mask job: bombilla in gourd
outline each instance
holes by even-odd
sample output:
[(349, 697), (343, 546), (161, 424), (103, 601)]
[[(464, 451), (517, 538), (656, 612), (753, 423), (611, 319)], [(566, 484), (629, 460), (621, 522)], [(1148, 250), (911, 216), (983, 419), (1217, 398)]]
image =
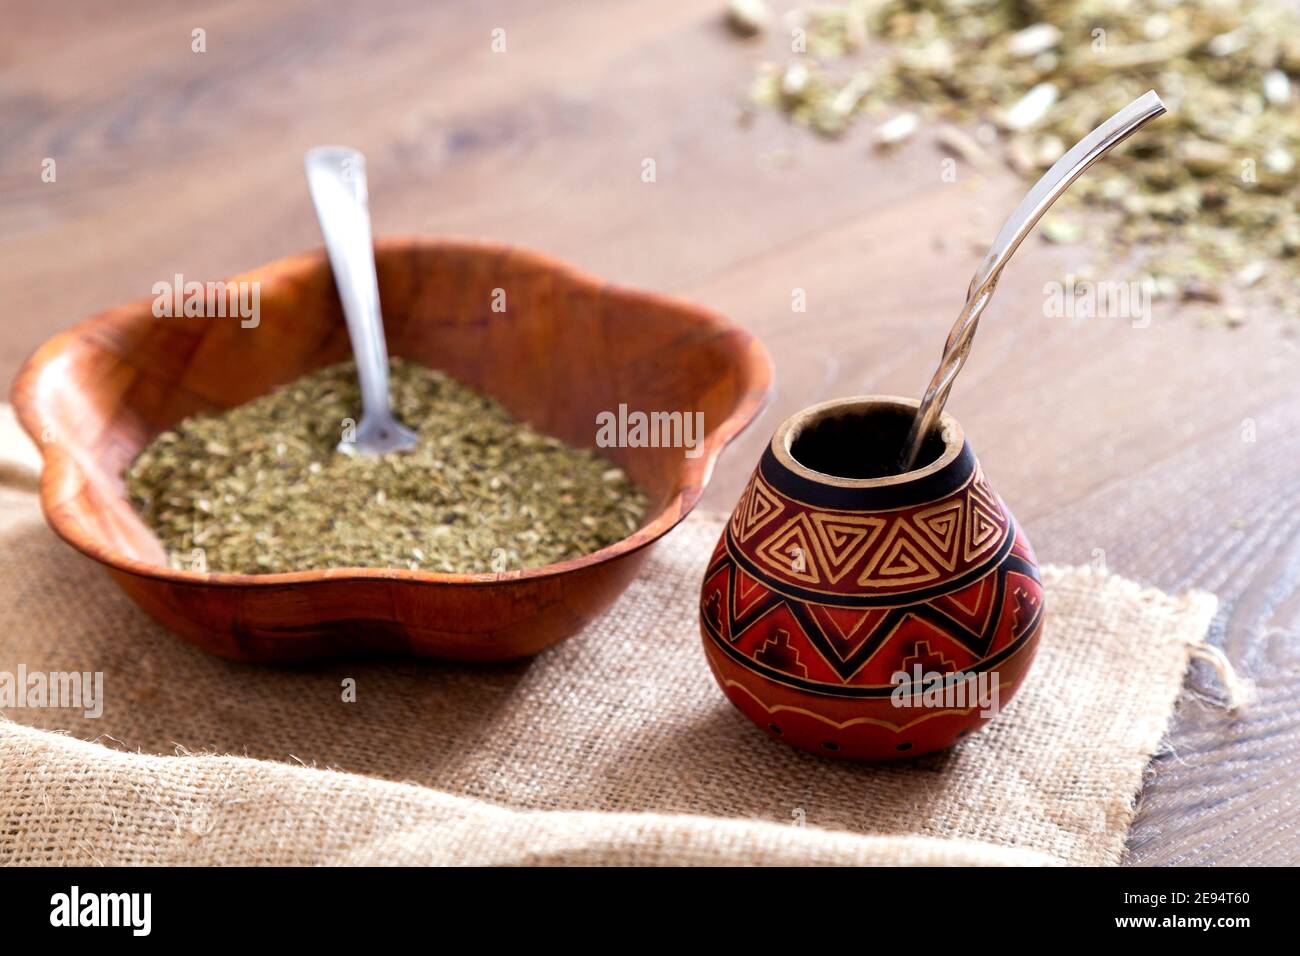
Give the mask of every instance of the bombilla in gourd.
[(1002, 269), (1045, 212), (1086, 169), (1107, 152), (1167, 109), (1155, 91), (1148, 91), (1105, 121), (1064, 154), (1028, 192), (1002, 227), (971, 282), (965, 304), (947, 339), (940, 363), (931, 380), (913, 420), (905, 445), (901, 465), (903, 472), (913, 468), (925, 441), (935, 427), (954, 381), (966, 361), (980, 317), (995, 291)]

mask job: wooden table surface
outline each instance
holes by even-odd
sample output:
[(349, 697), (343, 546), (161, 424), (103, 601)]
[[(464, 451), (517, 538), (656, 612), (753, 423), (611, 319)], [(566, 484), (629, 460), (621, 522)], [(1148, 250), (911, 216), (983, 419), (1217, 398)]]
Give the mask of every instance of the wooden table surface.
[[(0, 41), (0, 298), (6, 310), (0, 368), (6, 382), (39, 341), (90, 312), (142, 296), (161, 278), (217, 279), (320, 242), (300, 169), (305, 148), (342, 141), (367, 153), (377, 232), (475, 234), (542, 249), (612, 280), (698, 299), (764, 339), (779, 369), (776, 391), (764, 415), (727, 454), (704, 505), (727, 510), (775, 425), (792, 410), (833, 396), (921, 391), (985, 243), (1019, 194), (1011, 175), (982, 178), (960, 165), (956, 183), (941, 181), (939, 152), (926, 136), (887, 156), (871, 151), (866, 128), (828, 144), (772, 115), (738, 124), (740, 94), (769, 48), (730, 37), (713, 8), (696, 0), (531, 2), (257, 3), (61, 3), (9, 0)], [(1100, 262), (1094, 249), (1029, 242), (1008, 273), (949, 406), (1047, 562), (1091, 563), (1167, 589), (1208, 588), (1223, 602), (1212, 638), (1257, 686), (1256, 704), (1236, 717), (1195, 698), (1179, 707), (1168, 753), (1155, 760), (1130, 837), (1131, 864), (1300, 862), (1300, 705), (1300, 428), (1300, 339), (1266, 314), (1237, 329), (1207, 328), (1159, 308), (1146, 329), (1125, 320), (1045, 318), (1043, 283)], [(1212, 699), (1218, 688), (1198, 664), (1190, 689)], [(206, 53), (191, 52), (193, 29), (206, 30)], [(492, 52), (493, 29), (505, 29), (506, 53)], [(43, 159), (55, 159), (56, 182), (41, 181)], [(656, 182), (642, 182), (643, 159), (655, 160)], [(807, 312), (792, 310), (795, 289), (806, 291)]]

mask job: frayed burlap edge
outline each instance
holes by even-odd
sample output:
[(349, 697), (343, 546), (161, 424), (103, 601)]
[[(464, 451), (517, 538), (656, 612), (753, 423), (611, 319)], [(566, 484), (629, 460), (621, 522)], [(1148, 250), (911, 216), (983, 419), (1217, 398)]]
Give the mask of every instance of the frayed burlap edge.
[(354, 775), (225, 756), (160, 757), (126, 753), (7, 722), (0, 723), (0, 802), (5, 864), (49, 864), (67, 858), (103, 865), (543, 865), (1047, 865), (1056, 862), (1047, 854), (974, 842), (914, 836), (866, 836), (772, 823), (674, 815), (586, 812), (520, 812), (420, 787)]

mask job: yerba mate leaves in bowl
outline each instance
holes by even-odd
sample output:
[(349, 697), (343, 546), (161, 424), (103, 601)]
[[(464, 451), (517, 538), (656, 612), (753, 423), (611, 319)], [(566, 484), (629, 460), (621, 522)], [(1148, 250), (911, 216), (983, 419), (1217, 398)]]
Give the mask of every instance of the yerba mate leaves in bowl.
[[(1300, 315), (1300, 176), (1300, 104), (1294, 87), (1300, 74), (1300, 10), (1283, 0), (1194, 0), (1137, 4), (1113, 0), (1020, 3), (1009, 0), (854, 0), (793, 10), (789, 30), (770, 29), (783, 51), (779, 61), (761, 67), (750, 97), (827, 136), (840, 136), (857, 123), (871, 123), (877, 144), (890, 147), (917, 128), (911, 115), (964, 131), (969, 148), (954, 148), (951, 133), (933, 132), (936, 145), (946, 154), (981, 165), (967, 153), (990, 151), (1028, 181), (1035, 179), (1084, 133), (1141, 92), (1152, 87), (1170, 104), (1170, 116), (1139, 141), (1121, 149), (1106, 169), (1080, 181), (1053, 220), (1045, 223), (1045, 235), (1069, 242), (1085, 236), (1116, 259), (1136, 250), (1160, 297), (1195, 301), (1228, 317), (1230, 303), (1263, 301), (1294, 318)], [(1096, 209), (1102, 216), (1084, 216), (1080, 207)]]
[(126, 485), (133, 504), (167, 549), (172, 567), (212, 571), (267, 573), (350, 567), (401, 568), (450, 573), (486, 573), (536, 567), (591, 553), (625, 538), (640, 525), (648, 507), (646, 497), (619, 468), (592, 452), (571, 447), (511, 418), (502, 406), (444, 374), (401, 359), (391, 361), (391, 395), (398, 418), (419, 428), (420, 443), (408, 452), (375, 457), (340, 455), (335, 449), (358, 418), (359, 392), (352, 362), (329, 366), (256, 400), (218, 414), (195, 416), (157, 437), (127, 469)]

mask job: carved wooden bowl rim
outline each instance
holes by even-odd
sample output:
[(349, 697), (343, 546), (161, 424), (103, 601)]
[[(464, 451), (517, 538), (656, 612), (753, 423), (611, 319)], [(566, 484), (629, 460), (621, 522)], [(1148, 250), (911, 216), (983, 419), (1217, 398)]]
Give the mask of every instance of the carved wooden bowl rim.
[[(273, 588), (330, 581), (398, 581), (437, 586), (488, 587), (556, 577), (622, 558), (653, 543), (683, 520), (701, 497), (723, 448), (755, 418), (767, 400), (773, 374), (770, 356), (759, 340), (721, 315), (687, 300), (611, 283), (548, 254), (492, 240), (451, 236), (400, 235), (375, 238), (376, 254), (438, 248), (511, 259), (560, 276), (593, 294), (612, 296), (685, 315), (721, 336), (732, 336), (739, 344), (736, 373), (743, 390), (731, 414), (706, 434), (701, 456), (683, 459), (680, 489), (653, 517), (626, 538), (590, 554), (552, 564), (516, 571), (462, 574), (403, 569), (357, 567), (261, 574), (206, 572), (173, 568), (131, 557), (110, 544), (79, 519), (76, 508), (66, 507), (87, 479), (78, 458), (87, 454), (83, 449), (40, 440), (43, 427), (42, 376), (71, 349), (95, 342), (97, 328), (133, 315), (150, 318), (152, 299), (146, 298), (95, 314), (48, 340), (37, 349), (20, 370), (11, 388), (11, 401), (18, 419), (43, 455), (39, 497), (48, 523), (63, 540), (93, 559), (117, 571), (156, 582), (225, 588)], [(259, 280), (264, 291), (273, 284), (293, 283), (326, 261), (323, 248), (281, 258), (227, 279), (231, 283)]]

